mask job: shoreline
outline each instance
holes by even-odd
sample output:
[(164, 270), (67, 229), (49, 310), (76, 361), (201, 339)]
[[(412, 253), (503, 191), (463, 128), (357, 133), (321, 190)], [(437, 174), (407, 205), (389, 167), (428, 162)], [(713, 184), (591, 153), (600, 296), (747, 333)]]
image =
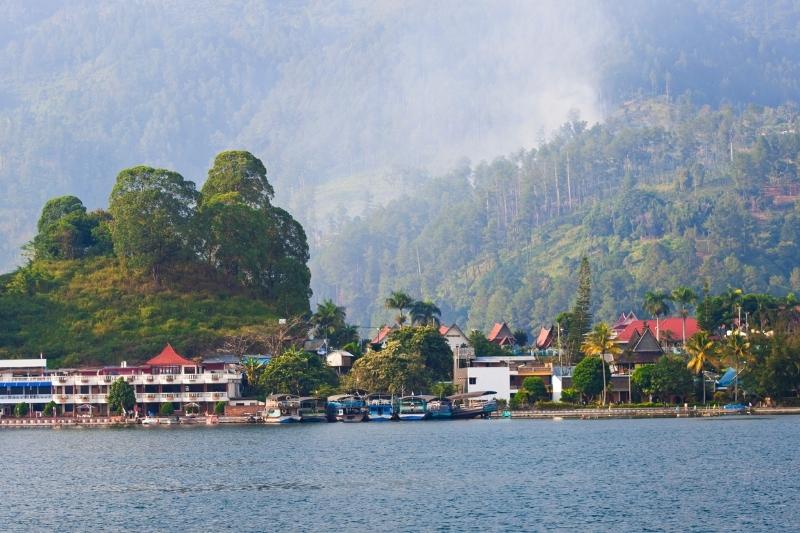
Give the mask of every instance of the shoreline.
[[(503, 416), (502, 412), (495, 412), (488, 418), (495, 420), (513, 419), (518, 420), (565, 420), (634, 419), (661, 418), (697, 418), (800, 415), (800, 407), (758, 408), (753, 407), (746, 413), (725, 412), (721, 409), (647, 408), (581, 409), (567, 410), (525, 411), (513, 411), (510, 416)], [(0, 428), (98, 428), (150, 426), (141, 424), (141, 420), (123, 419), (116, 417), (84, 418), (25, 418), (21, 419), (7, 418), (0, 419)], [(221, 416), (211, 423), (207, 417), (181, 418), (179, 420), (154, 424), (155, 427), (189, 426), (214, 426), (225, 424), (264, 426), (270, 424), (256, 423), (246, 417), (234, 416)]]

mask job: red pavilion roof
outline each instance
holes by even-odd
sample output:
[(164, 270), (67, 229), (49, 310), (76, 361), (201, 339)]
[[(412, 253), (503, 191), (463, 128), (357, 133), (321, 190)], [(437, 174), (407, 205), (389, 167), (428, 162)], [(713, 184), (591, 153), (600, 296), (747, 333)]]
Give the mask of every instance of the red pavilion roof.
[(188, 359), (177, 353), (169, 343), (168, 343), (160, 354), (150, 359), (146, 364), (150, 366), (196, 366), (195, 362)]
[[(670, 332), (671, 336), (674, 340), (682, 340), (682, 335), (683, 319), (680, 317), (669, 317), (660, 320), (658, 326), (659, 336), (663, 339), (667, 332)], [(655, 320), (634, 320), (623, 329), (618, 335), (617, 340), (620, 341), (628, 342), (636, 331), (642, 332), (646, 324), (655, 336), (657, 329)], [(687, 317), (686, 322), (686, 337), (687, 339), (699, 331), (700, 329), (696, 319), (692, 317)]]

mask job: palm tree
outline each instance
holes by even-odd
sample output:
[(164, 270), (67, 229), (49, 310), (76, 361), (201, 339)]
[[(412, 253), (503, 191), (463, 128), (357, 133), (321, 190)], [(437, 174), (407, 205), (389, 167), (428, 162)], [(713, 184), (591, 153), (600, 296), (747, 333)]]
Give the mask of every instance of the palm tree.
[(264, 363), (253, 357), (247, 357), (242, 362), (242, 366), (248, 386), (253, 392), (257, 388), (260, 378), (262, 372), (265, 367)]
[(400, 312), (396, 319), (397, 323), (402, 326), (405, 322), (406, 318), (403, 312), (406, 309), (410, 308), (414, 300), (404, 292), (400, 291), (393, 291), (385, 301), (385, 306), (389, 309), (396, 309)]
[(679, 312), (682, 319), (682, 339), (684, 350), (686, 349), (686, 320), (688, 316), (690, 307), (693, 307), (697, 299), (697, 294), (690, 287), (680, 286), (672, 291), (671, 299), (677, 303), (679, 307)]
[(438, 327), (440, 323), (441, 310), (433, 302), (427, 301), (416, 301), (411, 304), (410, 313), (413, 324), (428, 325), (433, 325)]
[(705, 376), (701, 375), (706, 366), (718, 367), (717, 354), (717, 348), (713, 340), (703, 330), (690, 337), (685, 344), (685, 349), (690, 357), (686, 367), (695, 374), (700, 374), (703, 388), (703, 403), (706, 404), (706, 393)]
[(735, 396), (734, 400), (738, 402), (738, 384), (739, 366), (740, 362), (747, 362), (750, 358), (750, 343), (745, 333), (737, 329), (730, 332), (724, 347), (724, 351), (726, 358), (726, 363), (733, 363), (735, 374), (734, 380), (735, 388)]
[(607, 323), (601, 322), (596, 325), (587, 335), (582, 345), (582, 350), (586, 356), (599, 356), (602, 362), (601, 366), (603, 374), (603, 393), (602, 400), (604, 406), (606, 402), (606, 390), (605, 355), (617, 356), (623, 351), (613, 340), (613, 332)]
[(317, 311), (311, 316), (311, 322), (314, 326), (317, 332), (322, 334), (327, 337), (333, 334), (337, 329), (345, 326), (346, 312), (345, 307), (337, 306), (331, 299), (325, 299), (322, 303), (317, 305)]
[(668, 314), (670, 307), (669, 305), (670, 297), (666, 292), (660, 291), (648, 291), (644, 296), (644, 302), (643, 306), (645, 311), (649, 313), (655, 317), (657, 324), (656, 338), (660, 341), (660, 328), (659, 317)]

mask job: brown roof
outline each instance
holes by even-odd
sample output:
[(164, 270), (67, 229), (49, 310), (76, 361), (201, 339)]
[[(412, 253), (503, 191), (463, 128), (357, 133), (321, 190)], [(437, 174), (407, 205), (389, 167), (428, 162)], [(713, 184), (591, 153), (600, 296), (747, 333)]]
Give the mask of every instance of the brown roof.
[(501, 323), (495, 323), (487, 338), (491, 342), (502, 345), (509, 344), (515, 344), (515, 339), (507, 323), (503, 322)]
[(168, 343), (162, 351), (161, 353), (147, 361), (146, 365), (153, 366), (196, 366), (196, 363), (182, 356), (175, 351), (172, 346)]
[(537, 348), (542, 349), (547, 349), (552, 345), (553, 337), (552, 333), (554, 328), (552, 326), (548, 328), (541, 327), (539, 334), (537, 338), (536, 343)]

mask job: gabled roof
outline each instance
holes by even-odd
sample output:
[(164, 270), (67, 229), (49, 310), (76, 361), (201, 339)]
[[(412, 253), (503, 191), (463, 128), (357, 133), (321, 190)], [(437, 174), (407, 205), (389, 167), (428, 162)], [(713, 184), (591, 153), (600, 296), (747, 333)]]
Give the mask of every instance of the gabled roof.
[(503, 322), (501, 323), (495, 323), (487, 338), (491, 342), (502, 345), (511, 344), (515, 344), (515, 339), (507, 323)]
[(554, 328), (551, 326), (547, 328), (542, 326), (536, 340), (536, 347), (539, 349), (545, 349), (549, 348), (552, 344), (553, 340), (553, 332)]
[[(682, 339), (683, 318), (679, 317), (669, 317), (660, 320), (658, 324), (659, 336), (662, 340), (668, 335), (677, 340)], [(656, 322), (652, 320), (634, 320), (623, 329), (617, 336), (617, 340), (627, 342), (631, 339), (634, 331), (639, 330), (643, 330), (645, 326), (649, 326), (655, 334)], [(701, 330), (696, 319), (692, 317), (687, 317), (686, 322), (686, 337), (687, 339)]]
[(611, 328), (618, 332), (624, 329), (634, 321), (639, 320), (636, 316), (633, 311), (627, 314), (624, 311), (613, 325)]
[(655, 363), (663, 354), (663, 350), (649, 326), (645, 325), (644, 329), (634, 331), (624, 350), (619, 359), (620, 363), (637, 364)]
[(195, 362), (188, 359), (177, 353), (169, 343), (168, 343), (162, 351), (161, 353), (147, 361), (146, 365), (153, 366), (197, 366)]
[(449, 326), (444, 325), (440, 325), (439, 330), (440, 335), (445, 336), (451, 333), (451, 336), (458, 335), (467, 338), (463, 331), (457, 324), (454, 323)]
[(396, 329), (394, 326), (383, 326), (376, 335), (370, 342), (372, 344), (382, 344), (386, 339), (390, 333)]

